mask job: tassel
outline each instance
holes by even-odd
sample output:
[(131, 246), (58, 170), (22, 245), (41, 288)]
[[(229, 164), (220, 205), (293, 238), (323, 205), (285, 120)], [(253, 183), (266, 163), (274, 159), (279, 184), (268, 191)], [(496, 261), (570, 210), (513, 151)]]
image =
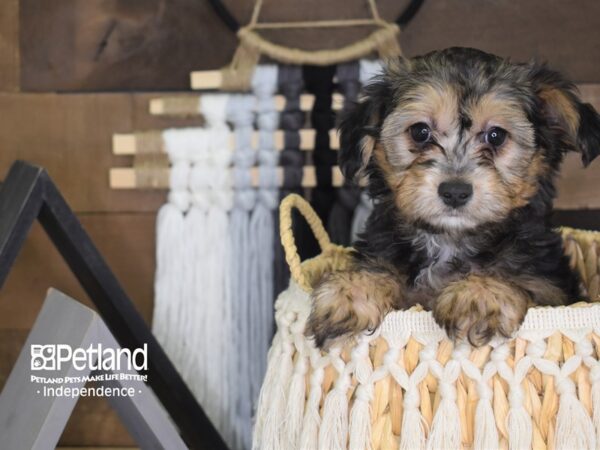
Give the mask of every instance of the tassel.
[(190, 335), (188, 335), (189, 346), (192, 350), (188, 355), (191, 361), (190, 371), (184, 378), (200, 402), (204, 404), (208, 395), (206, 387), (207, 379), (207, 371), (205, 363), (210, 351), (208, 339), (209, 324), (206, 309), (206, 275), (207, 271), (204, 267), (207, 263), (205, 256), (207, 249), (207, 243), (203, 233), (197, 230), (207, 230), (207, 213), (210, 207), (210, 195), (208, 187), (208, 180), (211, 169), (199, 148), (195, 155), (195, 162), (190, 175), (190, 184), (192, 199), (192, 207), (186, 218), (186, 223), (188, 239), (187, 245), (192, 248), (195, 258), (193, 265), (194, 274), (193, 283), (193, 290), (194, 294), (191, 313), (189, 313), (191, 325)]
[[(427, 445), (428, 450), (441, 449), (453, 449), (460, 448), (461, 444), (461, 429), (460, 416), (456, 402), (456, 388), (454, 384), (460, 374), (460, 365), (455, 358), (447, 363), (443, 370), (438, 362), (434, 361), (430, 362), (430, 368), (433, 369), (439, 382), (438, 387), (440, 394), (441, 401), (434, 417)], [(437, 365), (434, 369), (433, 365)]]
[[(507, 419), (507, 426), (509, 445), (509, 450), (519, 450), (531, 448), (532, 438), (532, 429), (531, 418), (522, 404), (518, 407), (511, 406)], [(511, 392), (516, 387), (512, 386)]]
[(208, 347), (208, 361), (214, 361), (209, 371), (205, 369), (207, 384), (207, 412), (230, 447), (234, 441), (230, 410), (234, 407), (233, 399), (237, 396), (237, 374), (234, 367), (232, 340), (232, 333), (231, 255), (231, 244), (229, 230), (229, 212), (233, 205), (233, 194), (229, 168), (233, 156), (229, 145), (231, 134), (225, 120), (227, 112), (228, 96), (221, 94), (201, 96), (200, 109), (208, 126), (205, 130), (208, 144), (207, 155), (207, 164), (212, 166), (208, 179), (208, 191), (211, 198), (206, 220), (206, 229), (202, 234), (206, 251), (201, 257), (206, 282), (203, 298), (205, 308), (206, 332), (210, 340)]
[(155, 309), (153, 317), (153, 328), (159, 341), (178, 369), (182, 369), (182, 361), (179, 357), (180, 342), (180, 310), (182, 299), (182, 274), (184, 270), (182, 256), (184, 249), (184, 236), (185, 220), (184, 215), (190, 204), (190, 195), (188, 189), (190, 168), (188, 146), (180, 144), (179, 138), (173, 139), (173, 134), (166, 131), (163, 135), (167, 152), (172, 166), (170, 173), (168, 203), (162, 206), (157, 217), (157, 264), (155, 280)]
[(208, 207), (208, 200), (205, 185), (208, 173), (206, 169), (207, 159), (207, 134), (205, 130), (199, 129), (193, 135), (193, 151), (191, 143), (189, 151), (192, 164), (189, 176), (189, 183), (191, 206), (185, 218), (184, 238), (185, 244), (182, 250), (183, 268), (182, 272), (183, 280), (183, 291), (182, 304), (179, 311), (181, 324), (179, 328), (180, 337), (180, 357), (184, 364), (182, 368), (182, 375), (199, 400), (205, 395), (202, 391), (203, 387), (202, 365), (204, 353), (200, 346), (206, 341), (204, 315), (198, 305), (203, 293), (202, 287), (204, 270), (197, 265), (203, 262), (202, 255), (204, 251), (202, 235), (198, 230), (204, 230), (206, 225), (206, 211)]
[(310, 408), (305, 415), (303, 420), (302, 431), (299, 447), (299, 450), (318, 450), (318, 442), (319, 430), (321, 419), (317, 408)]
[(279, 450), (285, 448), (284, 430), (283, 423), (284, 425), (286, 406), (286, 395), (293, 369), (293, 362), (292, 362), (294, 347), (289, 341), (284, 341), (280, 364), (278, 368), (278, 378), (275, 382), (268, 411), (263, 424), (261, 442), (256, 448), (263, 450)]
[(183, 278), (182, 289), (182, 302), (179, 312), (179, 325), (180, 341), (177, 359), (182, 361), (181, 374), (185, 380), (192, 380), (195, 376), (197, 364), (195, 357), (196, 350), (190, 342), (196, 342), (200, 339), (195, 336), (203, 325), (203, 317), (198, 313), (196, 305), (198, 301), (196, 286), (196, 279), (201, 277), (196, 263), (198, 259), (198, 251), (201, 251), (202, 241), (198, 236), (198, 230), (205, 230), (205, 214), (197, 206), (193, 205), (188, 212), (185, 218), (183, 238), (185, 242), (183, 246), (181, 256), (183, 269), (181, 274)]
[[(575, 386), (572, 380), (565, 375), (562, 379), (557, 379), (556, 387), (560, 395), (559, 407), (556, 419), (555, 446), (555, 450), (586, 449), (592, 450), (596, 448), (596, 440), (593, 423), (583, 406), (576, 397)], [(569, 362), (568, 360), (563, 367), (563, 371)]]
[(172, 323), (176, 321), (177, 307), (179, 300), (179, 290), (177, 281), (178, 275), (178, 254), (183, 245), (182, 238), (184, 234), (184, 217), (181, 207), (170, 202), (162, 206), (157, 217), (157, 266), (155, 280), (155, 307), (153, 321), (153, 329), (158, 339), (175, 363), (179, 363), (174, 358), (174, 351), (177, 347), (173, 334)]
[(276, 313), (275, 317), (278, 329), (268, 354), (268, 367), (259, 397), (252, 445), (252, 449), (276, 448), (278, 436), (275, 428), (277, 423), (273, 424), (272, 411), (274, 405), (279, 401), (281, 391), (287, 389), (293, 369), (293, 353), (295, 349), (292, 344), (291, 323), (287, 306), (293, 304), (299, 292), (289, 289), (280, 294), (276, 303)]
[(317, 450), (318, 446), (319, 430), (321, 422), (321, 418), (319, 413), (319, 409), (322, 392), (322, 385), (324, 377), (324, 370), (322, 365), (320, 364), (321, 360), (320, 352), (313, 348), (311, 358), (311, 366), (314, 370), (310, 378), (310, 391), (303, 420), (301, 437), (300, 438), (299, 450)]
[(274, 393), (274, 387), (276, 386), (282, 359), (285, 357), (279, 333), (274, 338), (273, 344), (269, 352), (268, 368), (265, 377), (263, 385), (259, 395), (256, 414), (256, 421), (252, 438), (252, 448), (257, 450), (264, 447), (263, 435), (264, 433), (264, 421), (273, 403)]
[(460, 448), (461, 438), (460, 418), (458, 408), (456, 404), (456, 399), (446, 399), (441, 401), (433, 421), (430, 435), (428, 441), (427, 450), (444, 449), (453, 449)]
[(300, 356), (297, 361), (289, 391), (286, 410), (285, 437), (288, 439), (285, 448), (292, 450), (296, 449), (299, 444), (299, 440), (302, 424), (304, 414), (306, 382), (305, 377), (308, 368), (306, 357)]
[[(323, 409), (323, 417), (319, 433), (319, 449), (336, 450), (345, 450), (348, 438), (348, 404), (347, 389), (349, 384), (349, 380), (345, 380), (341, 382), (339, 380), (335, 387), (326, 397)], [(348, 376), (340, 373), (340, 377), (346, 378)]]
[(370, 405), (373, 398), (373, 387), (370, 383), (369, 385), (361, 385), (357, 388), (354, 403), (351, 412), (350, 418), (349, 449), (362, 449), (371, 450), (371, 410)]
[(279, 126), (279, 115), (275, 107), (274, 96), (277, 89), (278, 69), (276, 65), (261, 65), (256, 68), (252, 81), (252, 87), (256, 100), (257, 115), (256, 120), (259, 131), (258, 156), (259, 170), (259, 187), (256, 206), (250, 220), (251, 286), (249, 299), (251, 307), (250, 314), (251, 333), (250, 337), (251, 359), (250, 375), (252, 406), (256, 405), (267, 364), (267, 356), (269, 345), (273, 335), (274, 271), (274, 247), (275, 227), (274, 210), (278, 203), (276, 166), (278, 159), (278, 153), (274, 146), (273, 133)]
[(592, 384), (591, 391), (592, 399), (593, 421), (596, 433), (596, 443), (599, 448), (600, 446), (600, 364), (592, 358), (594, 364), (590, 372), (590, 380)]
[(400, 444), (400, 450), (417, 450), (424, 449), (426, 445), (425, 431), (426, 429), (426, 423), (419, 410), (420, 402), (420, 396), (418, 390), (418, 386), (411, 384), (406, 392), (403, 404), (404, 410), (401, 429)]
[(235, 393), (232, 401), (234, 406), (230, 420), (233, 425), (236, 445), (237, 449), (249, 449), (252, 445), (252, 410), (250, 369), (252, 357), (249, 341), (252, 332), (250, 318), (250, 291), (251, 287), (250, 270), (251, 266), (250, 235), (250, 215), (256, 201), (256, 194), (251, 184), (250, 168), (255, 164), (255, 152), (252, 148), (251, 139), (253, 128), (255, 98), (251, 94), (230, 95), (227, 107), (227, 117), (233, 128), (235, 135), (235, 148), (233, 159), (235, 168), (233, 172), (235, 192), (234, 197), (234, 207), (231, 213), (230, 224), (230, 237), (233, 257), (231, 262), (232, 304), (232, 342), (234, 346), (237, 362), (233, 372), (238, 374)]
[(273, 334), (273, 294), (274, 228), (274, 209), (278, 202), (278, 195), (276, 190), (261, 187), (276, 182), (276, 169), (263, 167), (260, 172), (261, 188), (258, 192), (258, 200), (250, 221), (250, 244), (253, 263), (251, 296), (250, 294), (251, 315), (255, 316), (251, 321), (254, 333), (253, 338), (254, 375), (252, 389), (254, 402), (256, 401), (263, 379), (267, 363), (267, 353)]
[(473, 450), (484, 450), (499, 448), (499, 438), (493, 410), (491, 402), (492, 394), (491, 388), (484, 382), (480, 382), (478, 386), (478, 390), (480, 398), (476, 410), (475, 414), (474, 435)]

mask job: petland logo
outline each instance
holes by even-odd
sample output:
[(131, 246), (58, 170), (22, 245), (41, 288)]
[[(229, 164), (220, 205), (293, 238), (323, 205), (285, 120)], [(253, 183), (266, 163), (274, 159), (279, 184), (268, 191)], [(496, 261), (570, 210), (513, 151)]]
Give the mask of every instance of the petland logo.
[[(62, 366), (69, 363), (77, 370), (96, 370), (119, 371), (123, 369), (141, 371), (147, 370), (147, 344), (133, 351), (126, 349), (103, 348), (102, 344), (91, 345), (87, 348), (73, 348), (69, 345), (63, 344), (40, 345), (31, 344), (31, 371), (43, 370), (56, 371), (61, 370)], [(121, 367), (124, 358), (126, 362), (126, 367)]]

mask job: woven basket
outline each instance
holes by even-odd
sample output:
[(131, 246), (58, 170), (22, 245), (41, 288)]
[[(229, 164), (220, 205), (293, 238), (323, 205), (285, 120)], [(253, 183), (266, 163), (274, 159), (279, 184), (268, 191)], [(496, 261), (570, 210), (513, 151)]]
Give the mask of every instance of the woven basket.
[[(521, 328), (511, 340), (496, 338), (486, 347), (474, 348), (464, 342), (455, 346), (433, 320), (431, 313), (417, 308), (389, 313), (374, 334), (360, 336), (343, 348), (335, 347), (324, 353), (302, 334), (310, 309), (310, 288), (323, 272), (345, 269), (351, 250), (332, 244), (313, 210), (301, 197), (292, 194), (281, 203), (281, 237), (292, 276), (289, 289), (282, 293), (276, 303), (277, 332), (270, 349), (267, 373), (260, 395), (254, 435), (254, 449), (373, 449), (470, 448), (479, 449), (512, 448), (561, 449), (597, 448), (600, 439), (600, 304), (579, 303), (568, 307), (540, 307), (530, 309)], [(562, 233), (572, 265), (578, 269), (593, 299), (598, 299), (600, 233), (564, 228)], [(298, 209), (309, 223), (323, 251), (318, 257), (301, 263), (292, 235), (291, 211)]]

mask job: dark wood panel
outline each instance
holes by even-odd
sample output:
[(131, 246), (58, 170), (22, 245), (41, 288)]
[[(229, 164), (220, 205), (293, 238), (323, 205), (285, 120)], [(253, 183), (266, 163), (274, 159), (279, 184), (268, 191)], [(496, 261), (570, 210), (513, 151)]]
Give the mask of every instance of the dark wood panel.
[[(150, 324), (153, 302), (153, 284), (155, 260), (154, 250), (155, 244), (155, 214), (81, 214), (80, 218), (84, 226), (120, 282), (146, 321)], [(48, 287), (54, 287), (92, 307), (93, 306), (64, 262), (44, 233), (40, 226), (35, 224), (0, 294), (0, 329), (30, 329), (40, 309)]]
[(403, 34), (403, 47), (407, 55), (414, 55), (437, 49), (456, 45), (474, 47), (503, 56), (509, 56), (518, 61), (524, 61), (533, 57), (548, 61), (554, 67), (563, 71), (576, 82), (596, 82), (600, 80), (599, 64), (600, 56), (600, 3), (592, 0), (574, 2), (559, 0), (529, 0), (521, 1), (499, 0), (492, 1), (462, 0), (425, 1), (422, 8)]
[(600, 159), (595, 160), (586, 168), (584, 168), (579, 154), (572, 153), (566, 156), (561, 169), (560, 178), (557, 184), (558, 194), (555, 204), (556, 209), (600, 209), (600, 175)]
[[(56, 0), (49, 2), (21, 0), (22, 89), (42, 91), (52, 90), (189, 89), (189, 71), (217, 68), (229, 62), (236, 45), (236, 38), (217, 18), (206, 1), (186, 0)], [(404, 53), (410, 56), (453, 45), (472, 46), (520, 60), (536, 57), (547, 60), (579, 82), (599, 82), (598, 62), (600, 58), (600, 3), (593, 0), (582, 0), (576, 3), (559, 0), (496, 1), (458, 0), (428, 0), (401, 36)], [(263, 21), (366, 17), (366, 2), (362, 0), (297, 1), (266, 2), (262, 16)], [(267, 32), (267, 36), (277, 42), (309, 49), (337, 47), (364, 36), (369, 30), (356, 28), (351, 30), (280, 30)], [(380, 0), (378, 4), (383, 17), (392, 21), (409, 1)], [(242, 24), (248, 20), (253, 3), (239, 0), (226, 0), (233, 14)]]
[(78, 401), (59, 441), (59, 445), (66, 446), (72, 446), (125, 447), (135, 445), (135, 442), (122, 423), (118, 415), (112, 408), (106, 399), (101, 397), (83, 397)]
[(109, 188), (107, 171), (110, 167), (131, 165), (131, 158), (114, 156), (111, 151), (113, 133), (176, 126), (187, 126), (201, 123), (199, 119), (172, 119), (148, 114), (148, 104), (151, 94), (0, 94), (0, 178), (4, 177), (14, 159), (22, 159), (44, 166), (49, 172), (75, 211), (126, 211), (155, 211), (164, 200), (164, 193), (148, 191), (117, 192)]
[(19, 39), (19, 0), (5, 0), (0, 3), (0, 91), (17, 91), (19, 88), (19, 68), (20, 64)]

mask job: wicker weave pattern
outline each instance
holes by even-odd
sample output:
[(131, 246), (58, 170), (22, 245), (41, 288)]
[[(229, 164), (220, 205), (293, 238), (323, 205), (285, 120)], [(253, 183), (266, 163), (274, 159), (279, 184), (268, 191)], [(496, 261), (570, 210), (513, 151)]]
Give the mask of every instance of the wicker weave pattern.
[[(323, 354), (302, 334), (310, 309), (310, 284), (320, 272), (346, 267), (349, 250), (327, 244), (322, 255), (302, 264), (302, 283), (292, 282), (290, 288), (279, 297), (276, 306), (277, 333), (269, 357), (269, 366), (261, 395), (255, 431), (255, 448), (379, 449), (416, 448), (595, 448), (600, 439), (600, 305), (581, 303), (566, 308), (532, 308), (514, 339), (497, 339), (481, 349), (464, 343), (453, 346), (428, 312), (415, 309), (390, 313), (374, 334), (361, 336), (345, 348), (334, 348)], [(564, 229), (565, 248), (581, 274), (591, 298), (598, 299), (600, 233)], [(302, 201), (295, 199), (282, 203), (282, 215)], [(286, 243), (287, 222), (282, 221), (282, 240)], [(319, 232), (319, 224), (310, 225)]]

